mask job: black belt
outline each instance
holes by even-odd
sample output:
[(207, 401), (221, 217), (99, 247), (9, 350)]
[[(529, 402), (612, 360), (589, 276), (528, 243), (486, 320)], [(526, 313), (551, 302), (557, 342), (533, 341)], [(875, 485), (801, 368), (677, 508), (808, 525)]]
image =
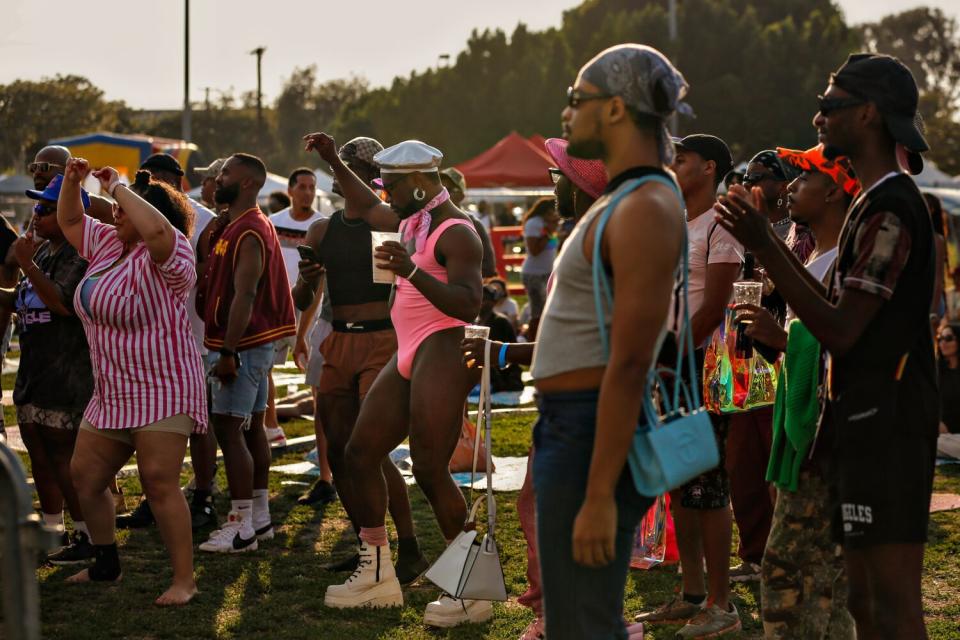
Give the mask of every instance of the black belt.
[(372, 320), (348, 322), (333, 320), (332, 325), (334, 331), (348, 333), (366, 333), (393, 329), (393, 325), (391, 319), (380, 319), (378, 320)]

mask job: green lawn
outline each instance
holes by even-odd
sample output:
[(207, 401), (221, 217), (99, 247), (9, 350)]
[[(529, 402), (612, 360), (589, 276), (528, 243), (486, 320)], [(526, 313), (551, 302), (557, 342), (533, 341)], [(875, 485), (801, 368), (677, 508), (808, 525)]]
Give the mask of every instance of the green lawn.
[[(516, 493), (498, 493), (500, 523), (499, 540), (511, 602), (497, 605), (491, 623), (443, 631), (428, 630), (422, 623), (423, 606), (438, 594), (428, 582), (407, 590), (403, 609), (348, 611), (327, 610), (322, 604), (325, 587), (346, 577), (325, 572), (320, 565), (351, 552), (351, 535), (339, 504), (319, 512), (294, 502), (303, 487), (286, 483), (295, 478), (271, 476), (272, 512), (280, 527), (278, 537), (250, 556), (196, 555), (196, 571), (201, 594), (185, 609), (165, 610), (154, 607), (151, 602), (164, 589), (171, 575), (156, 529), (119, 533), (124, 573), (122, 584), (114, 587), (64, 585), (63, 580), (73, 569), (44, 568), (39, 571), (44, 637), (79, 639), (122, 638), (227, 638), (286, 639), (345, 638), (414, 640), (444, 638), (481, 639), (515, 639), (531, 619), (531, 613), (514, 602), (525, 589), (525, 545), (515, 510)], [(960, 512), (934, 515), (926, 561), (923, 591), (932, 638), (960, 638)], [(668, 599), (677, 583), (674, 568), (632, 572), (627, 589), (626, 612), (633, 613)], [(495, 455), (523, 455), (529, 445), (532, 414), (497, 417), (494, 440)], [(437, 558), (443, 544), (424, 496), (414, 487), (411, 497), (421, 540), (428, 557)], [(744, 622), (743, 638), (761, 638), (757, 587), (736, 586), (734, 599)], [(960, 468), (937, 473), (936, 490), (960, 492)], [(302, 420), (284, 425), (289, 436), (311, 433), (312, 423)], [(675, 626), (650, 631), (648, 639), (673, 638)], [(139, 483), (132, 478), (123, 482), (126, 494), (139, 494)], [(276, 463), (299, 462), (303, 454), (289, 454)], [(225, 497), (217, 501), (222, 515), (228, 510)], [(227, 486), (221, 468), (219, 486)]]

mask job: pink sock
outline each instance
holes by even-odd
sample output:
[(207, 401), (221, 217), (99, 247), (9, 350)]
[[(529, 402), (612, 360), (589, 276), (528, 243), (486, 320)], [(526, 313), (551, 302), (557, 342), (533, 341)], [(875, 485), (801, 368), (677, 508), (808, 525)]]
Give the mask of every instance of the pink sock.
[(378, 527), (361, 527), (359, 536), (361, 541), (373, 546), (384, 546), (388, 545), (388, 539), (385, 526), (380, 526)]

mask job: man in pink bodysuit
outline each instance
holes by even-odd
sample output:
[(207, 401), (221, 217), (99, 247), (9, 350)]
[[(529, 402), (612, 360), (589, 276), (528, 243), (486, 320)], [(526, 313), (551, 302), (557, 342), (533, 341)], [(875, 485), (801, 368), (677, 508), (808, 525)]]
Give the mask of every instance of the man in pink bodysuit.
[[(463, 496), (448, 472), (448, 464), (459, 437), (465, 400), (478, 375), (461, 364), (460, 349), (464, 326), (476, 319), (482, 296), (481, 268), (482, 246), (469, 218), (452, 203), (438, 176), (442, 153), (420, 141), (406, 141), (373, 156), (381, 171), (382, 188), (391, 198), (388, 206), (339, 159), (333, 139), (324, 133), (305, 135), (308, 150), (315, 150), (328, 162), (346, 198), (346, 218), (362, 219), (374, 229), (402, 233), (402, 242), (388, 242), (376, 248), (377, 265), (396, 274), (396, 287), (391, 313), (398, 340), (398, 354), (380, 373), (364, 401), (346, 452), (361, 539), (360, 562), (356, 572), (343, 585), (332, 585), (326, 592), (325, 605), (338, 608), (400, 606), (404, 600), (392, 565), (385, 527), (387, 495), (380, 464), (393, 449), (409, 436), (414, 475), (432, 506), (445, 540), (452, 541), (462, 529), (467, 515)], [(493, 616), (491, 603), (450, 598), (445, 594), (427, 606), (423, 621), (431, 626), (450, 627), (465, 622), (482, 622)]]

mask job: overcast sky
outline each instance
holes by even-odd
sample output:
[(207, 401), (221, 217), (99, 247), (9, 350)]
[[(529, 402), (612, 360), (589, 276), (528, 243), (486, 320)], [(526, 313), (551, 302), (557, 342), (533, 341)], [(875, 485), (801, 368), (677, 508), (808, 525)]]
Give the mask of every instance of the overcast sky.
[[(356, 74), (365, 76), (374, 86), (387, 84), (395, 76), (436, 65), (440, 54), (455, 55), (463, 49), (472, 29), (503, 27), (509, 34), (520, 21), (535, 31), (560, 24), (562, 12), (580, 3), (576, 0), (408, 0), (404, 2), (321, 0), (191, 0), (191, 101), (202, 102), (205, 87), (211, 87), (214, 99), (218, 91), (233, 88), (237, 94), (256, 88), (255, 57), (248, 53), (259, 45), (268, 48), (263, 58), (263, 84), (266, 101), (271, 102), (294, 67), (316, 64), (320, 80)], [(2, 0), (0, 7), (0, 84), (17, 79), (36, 80), (59, 73), (85, 75), (112, 99), (122, 99), (136, 108), (178, 108), (183, 102), (183, 0), (141, 1), (100, 0), (95, 3), (38, 3), (34, 0)], [(839, 0), (851, 23), (862, 22), (921, 4), (918, 0)], [(929, 0), (926, 4), (938, 6), (956, 17), (960, 3), (956, 0)]]

